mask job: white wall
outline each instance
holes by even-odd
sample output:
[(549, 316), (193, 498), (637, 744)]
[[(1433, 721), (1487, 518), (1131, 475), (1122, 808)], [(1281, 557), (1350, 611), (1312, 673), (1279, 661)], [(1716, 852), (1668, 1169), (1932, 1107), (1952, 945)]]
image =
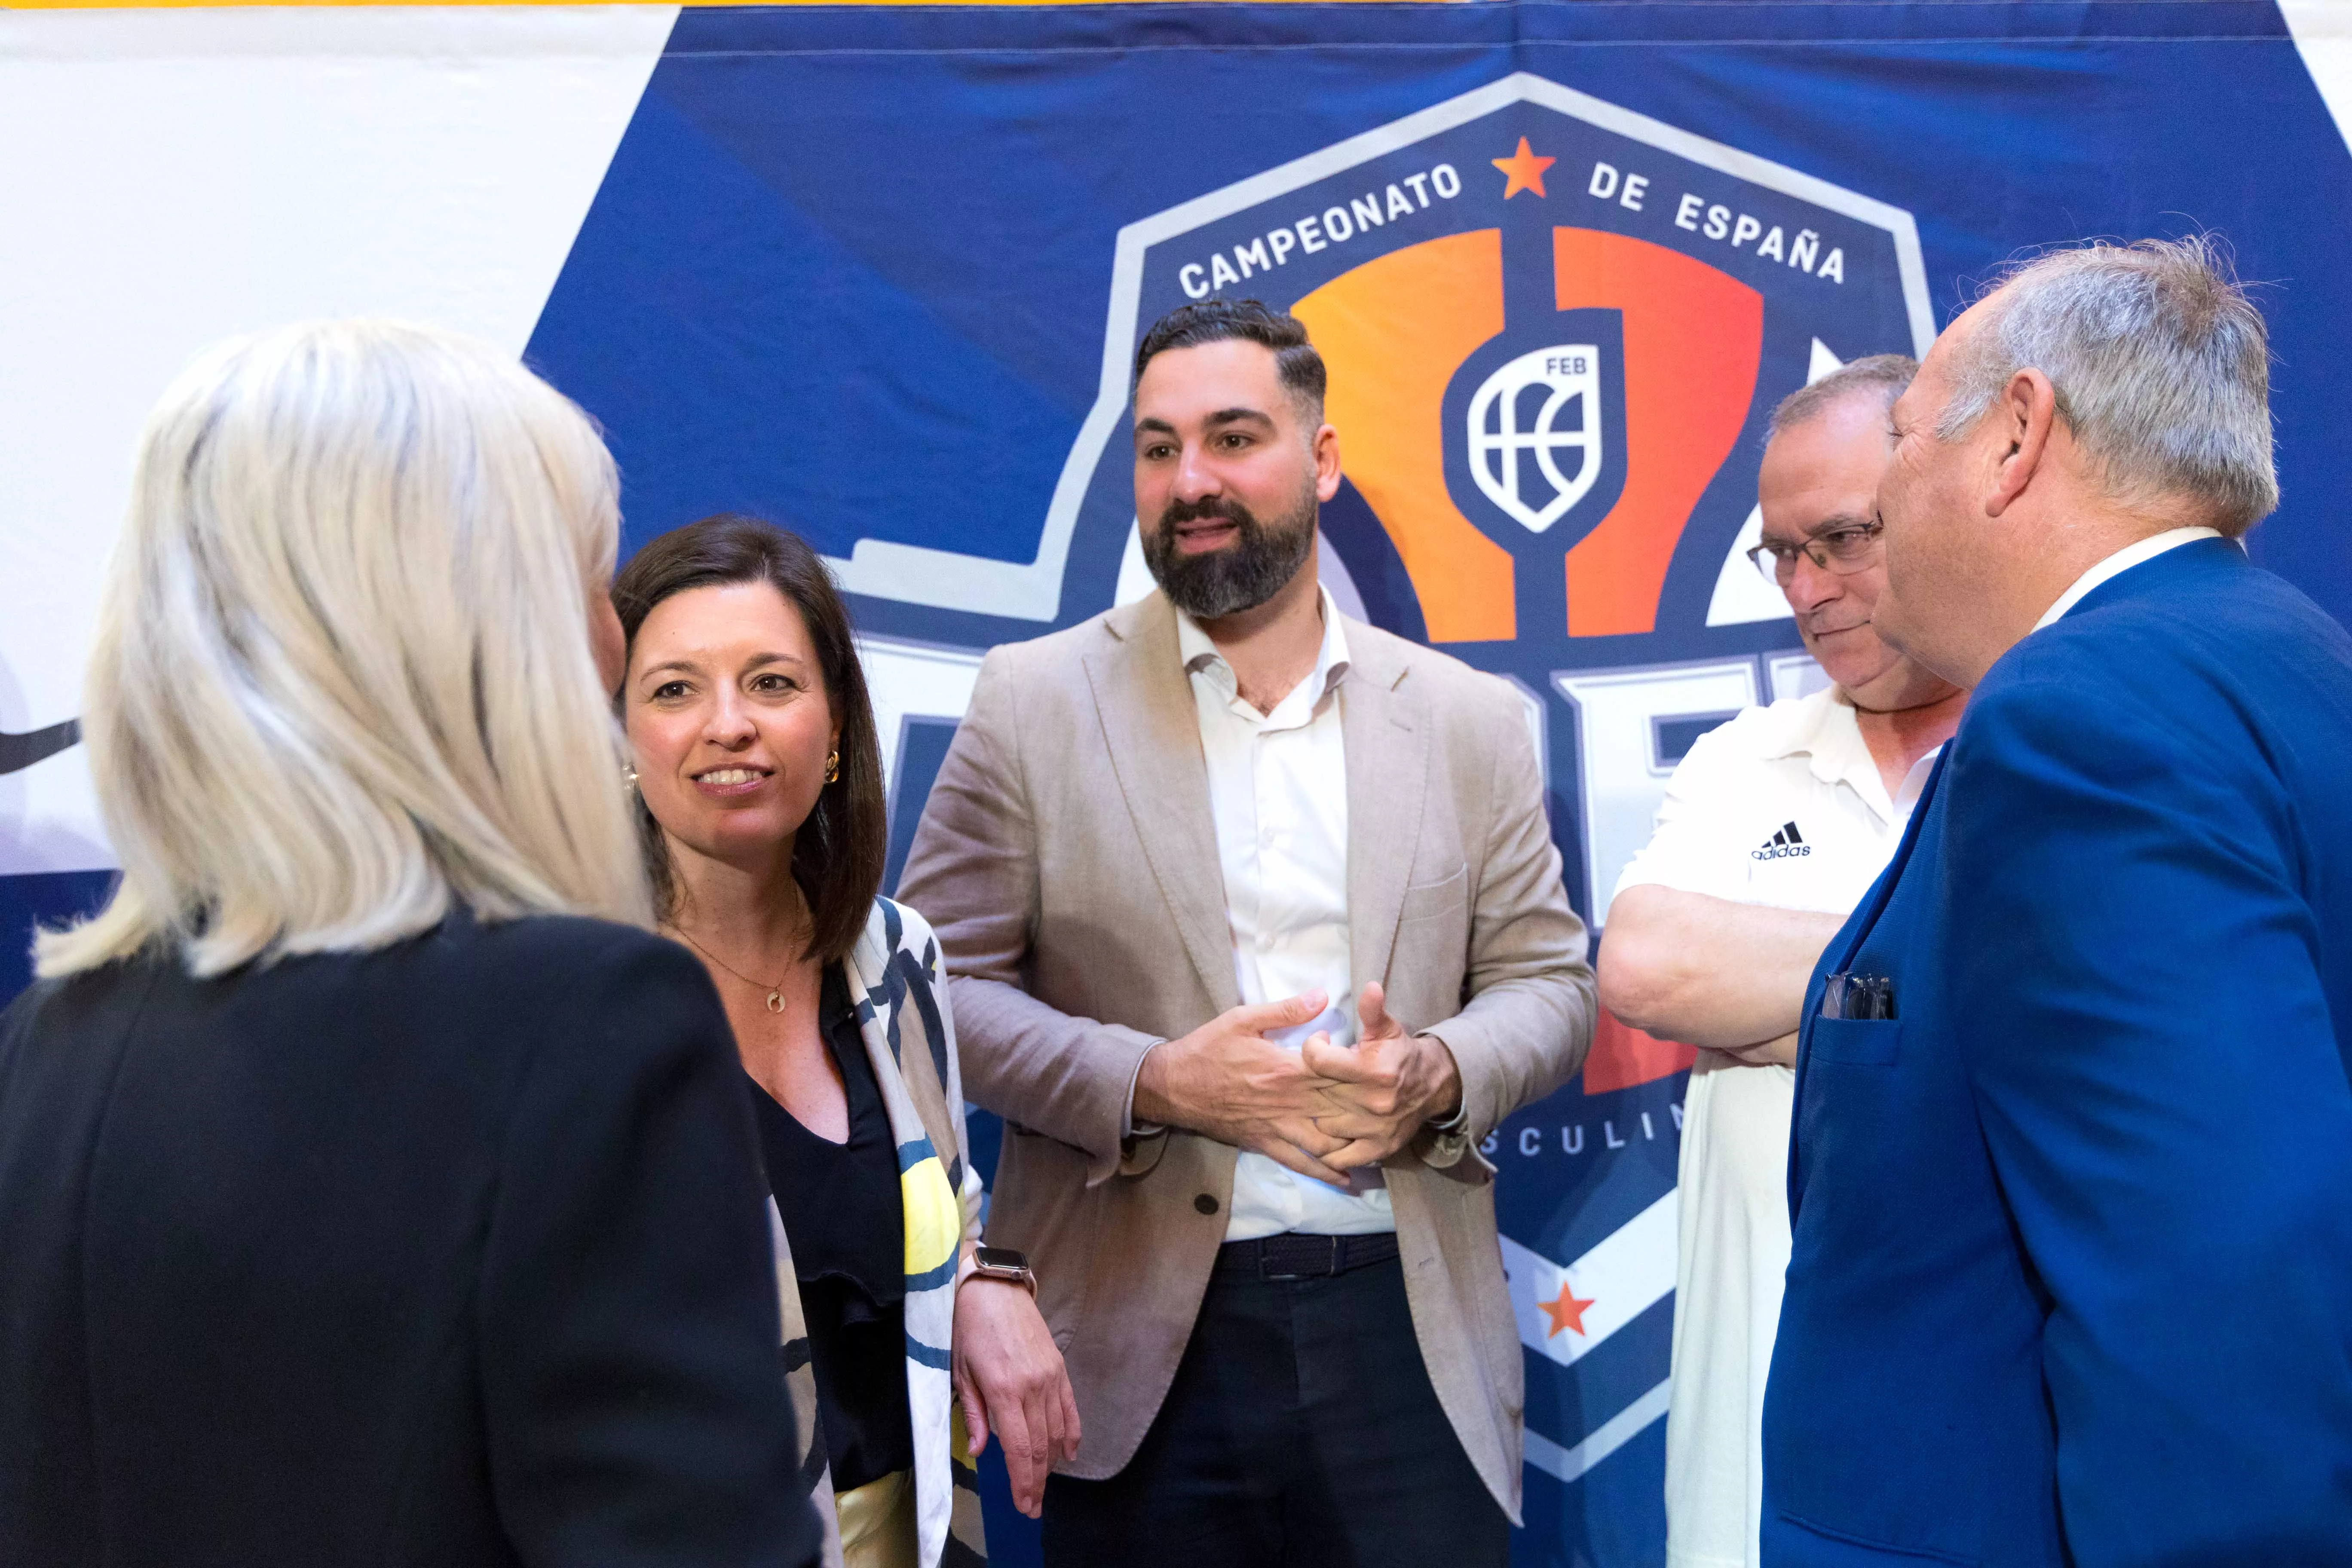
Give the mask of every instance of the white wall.
[[(624, 5), (0, 12), (0, 731), (17, 732), (75, 717), (100, 573), (127, 497), (131, 456), (145, 410), (194, 352), (222, 337), (314, 317), (366, 314), (428, 321), (521, 353), (669, 33), (677, 7)], [(0, 874), (109, 867), (79, 747), (0, 780)]]

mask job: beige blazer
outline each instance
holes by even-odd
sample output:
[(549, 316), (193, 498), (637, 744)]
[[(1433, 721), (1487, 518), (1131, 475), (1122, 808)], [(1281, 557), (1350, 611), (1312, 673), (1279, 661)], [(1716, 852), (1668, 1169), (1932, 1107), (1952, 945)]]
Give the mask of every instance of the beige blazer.
[[(898, 895), (929, 919), (945, 949), (968, 1095), (1008, 1121), (986, 1233), (991, 1243), (1025, 1249), (1039, 1275), (1039, 1302), (1067, 1360), (1085, 1433), (1071, 1476), (1105, 1479), (1129, 1462), (1159, 1410), (1190, 1335), (1225, 1229), (1236, 1150), (1182, 1130), (1122, 1140), (1131, 1086), (1144, 1051), (1240, 1004), (1194, 700), (1180, 660), (1174, 609), (1158, 593), (1057, 634), (992, 651), (925, 811)], [(1407, 1029), (1440, 1037), (1459, 1064), (1468, 1115), (1466, 1133), (1423, 1138), (1385, 1163), (1415, 1331), (1438, 1396), (1467, 1453), (1509, 1516), (1519, 1517), (1524, 1369), (1496, 1240), (1491, 1167), (1474, 1146), (1507, 1115), (1567, 1081), (1587, 1053), (1596, 1008), (1584, 927), (1567, 905), (1521, 698), (1506, 682), (1373, 627), (1349, 621), (1349, 668), (1339, 692), (1348, 778), (1351, 969), (1355, 985), (1382, 980), (1390, 1011)]]

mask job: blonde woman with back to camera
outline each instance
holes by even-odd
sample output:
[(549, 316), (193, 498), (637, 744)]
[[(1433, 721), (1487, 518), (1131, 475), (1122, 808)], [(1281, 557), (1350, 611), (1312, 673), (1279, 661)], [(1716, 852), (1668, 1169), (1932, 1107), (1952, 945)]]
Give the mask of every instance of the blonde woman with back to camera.
[(331, 322), (220, 348), (184, 374), (149, 419), (89, 672), (84, 721), (93, 778), (123, 876), (101, 915), (37, 943), (38, 983), (0, 1017), (0, 1542), (10, 1568), (96, 1563), (231, 1568), (329, 1564), (770, 1564), (814, 1561), (818, 1523), (796, 1492), (759, 1158), (723, 1011), (692, 957), (653, 934), (606, 700), (623, 647), (605, 595), (618, 540), (614, 467), (584, 416), (509, 359), (467, 341), (397, 325)]
[(1037, 1513), (1050, 1464), (1076, 1454), (1080, 1424), (1062, 1358), (1035, 1305), (1025, 1258), (979, 1246), (980, 1180), (968, 1164), (960, 1070), (939, 945), (919, 913), (878, 896), (887, 852), (883, 771), (871, 706), (845, 610), (820, 557), (800, 538), (756, 519), (721, 514), (656, 537), (632, 558), (613, 589), (629, 648), (621, 700), (641, 804), (639, 821), (662, 926), (702, 957), (732, 1019), (776, 1205), (775, 1253), (795, 1406), (804, 1413), (802, 1475), (827, 1526), (826, 1562), (853, 1568), (924, 1568), (981, 1562), (985, 1552), (971, 1460), (992, 1431), (1003, 1446), (1015, 1505)]

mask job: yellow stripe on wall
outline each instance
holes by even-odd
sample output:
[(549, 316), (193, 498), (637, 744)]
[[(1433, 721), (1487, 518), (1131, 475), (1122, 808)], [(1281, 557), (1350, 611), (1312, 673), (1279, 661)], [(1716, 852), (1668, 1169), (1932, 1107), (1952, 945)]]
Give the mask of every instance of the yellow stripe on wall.
[[(0, 12), (93, 9), (241, 9), (286, 6), (348, 8), (404, 5), (413, 8), (439, 8), (443, 4), (479, 7), (644, 4), (646, 0), (432, 0), (428, 5), (416, 0), (11, 0), (0, 5)], [(1032, 8), (1064, 8), (1071, 6), (1135, 3), (1139, 0), (671, 0), (690, 8), (737, 7), (754, 5), (947, 5), (1028, 6)], [(1315, 4), (1328, 0), (1208, 0), (1212, 3), (1255, 4)], [(1141, 0), (1145, 3), (1201, 3), (1197, 0)], [(1378, 3), (1416, 3), (1420, 0), (1374, 0)]]

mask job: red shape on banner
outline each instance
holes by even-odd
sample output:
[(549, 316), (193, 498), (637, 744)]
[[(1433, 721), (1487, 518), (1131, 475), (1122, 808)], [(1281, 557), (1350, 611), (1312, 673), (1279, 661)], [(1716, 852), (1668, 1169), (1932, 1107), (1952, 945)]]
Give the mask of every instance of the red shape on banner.
[(1461, 514), (1447, 491), (1439, 411), (1448, 381), (1465, 356), (1505, 328), (1500, 231), (1489, 228), (1426, 241), (1386, 254), (1332, 279), (1295, 302), (1291, 310), (1307, 325), (1330, 373), (1326, 416), (1341, 433), (1342, 468), (1390, 535), (1407, 571), (1433, 642), (1509, 639), (1516, 635), (1512, 559)]
[(1594, 1304), (1594, 1300), (1576, 1298), (1569, 1285), (1563, 1283), (1557, 1299), (1538, 1302), (1552, 1323), (1547, 1333), (1547, 1339), (1567, 1329), (1581, 1336), (1585, 1334), (1581, 1321), (1584, 1311)]
[(1598, 1015), (1593, 1043), (1583, 1070), (1584, 1092), (1588, 1095), (1608, 1092), (1655, 1080), (1688, 1068), (1696, 1059), (1696, 1047), (1657, 1039), (1620, 1021), (1604, 1008)]
[(1507, 200), (1522, 191), (1530, 191), (1539, 198), (1548, 196), (1543, 181), (1543, 174), (1557, 161), (1555, 157), (1535, 155), (1526, 136), (1519, 138), (1517, 153), (1510, 157), (1491, 160), (1494, 166), (1506, 174), (1507, 180), (1503, 199)]
[(1623, 312), (1625, 482), (1612, 513), (1566, 554), (1568, 630), (1574, 637), (1652, 632), (1666, 571), (1691, 512), (1738, 439), (1753, 397), (1760, 357), (1763, 303), (1761, 293), (1708, 265), (1664, 246), (1600, 231), (1563, 227), (1553, 230), (1557, 309), (1610, 307)]

